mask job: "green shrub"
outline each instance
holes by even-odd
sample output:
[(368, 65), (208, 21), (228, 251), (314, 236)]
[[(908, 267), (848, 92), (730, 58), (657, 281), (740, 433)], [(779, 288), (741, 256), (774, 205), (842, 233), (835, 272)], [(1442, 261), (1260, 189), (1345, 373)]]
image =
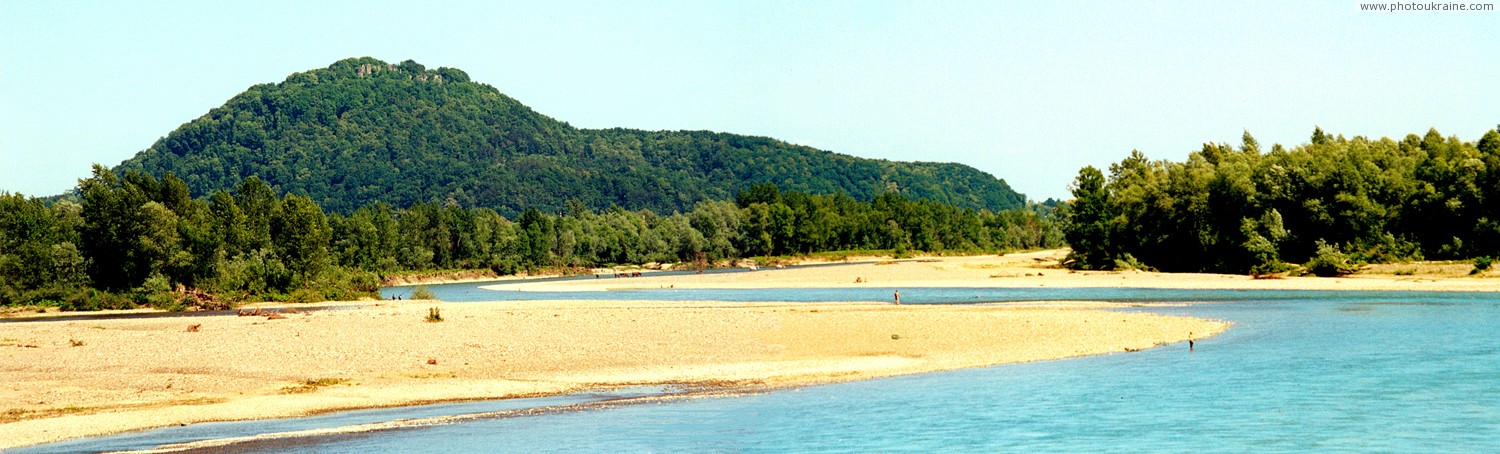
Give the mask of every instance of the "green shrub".
[(321, 388), (348, 383), (351, 379), (343, 378), (320, 378), (306, 380), (300, 384), (283, 388), (281, 392), (290, 394), (301, 393), (306, 393), (313, 392)]
[(421, 300), (433, 300), (437, 299), (436, 297), (427, 287), (418, 285), (411, 290), (410, 299)]
[(1364, 240), (1365, 245), (1350, 256), (1354, 261), (1364, 263), (1391, 263), (1406, 262), (1423, 259), (1419, 244), (1403, 238), (1398, 238), (1389, 232), (1375, 238)]
[(75, 285), (51, 284), (40, 288), (18, 291), (13, 290), (7, 294), (9, 299), (5, 305), (25, 305), (45, 307), (57, 307), (62, 310), (84, 310), (117, 309), (129, 308), (135, 306), (127, 299), (116, 297), (107, 301), (102, 300), (94, 295), (100, 295), (114, 297), (115, 295)]
[(1124, 253), (1113, 260), (1113, 269), (1119, 271), (1141, 270), (1146, 271), (1155, 271), (1155, 269), (1142, 263), (1130, 253)]
[(443, 321), (440, 311), (440, 309), (436, 307), (429, 308), (429, 314), (425, 320), (430, 323), (441, 322)]
[(273, 300), (286, 300), (272, 296), (282, 294), (291, 288), (294, 282), (293, 274), (275, 254), (267, 249), (258, 249), (221, 263), (218, 275), (210, 289), (215, 293), (223, 294), (246, 295), (246, 299)]
[(1321, 277), (1335, 277), (1354, 273), (1358, 270), (1358, 266), (1351, 263), (1348, 257), (1336, 246), (1330, 245), (1320, 240), (1317, 243), (1317, 253), (1304, 265), (1311, 274)]
[(314, 286), (318, 291), (320, 300), (331, 300), (342, 301), (355, 300), (365, 297), (378, 298), (379, 286), (379, 278), (375, 273), (351, 268), (337, 267), (327, 267), (319, 275)]
[(346, 277), (347, 288), (357, 292), (372, 294), (378, 294), (380, 287), (379, 277), (373, 272), (357, 270), (346, 270), (348, 273)]
[(903, 242), (898, 243), (896, 247), (893, 252), (893, 258), (900, 259), (908, 258), (912, 256), (912, 252), (905, 241), (901, 241)]
[(1487, 256), (1479, 257), (1474, 260), (1474, 267), (1470, 273), (1471, 275), (1483, 273), (1491, 268), (1493, 259)]
[(511, 258), (509, 259), (498, 260), (489, 265), (490, 270), (498, 275), (516, 275), (522, 268), (516, 259)]
[(60, 310), (71, 311), (101, 310), (116, 309), (126, 309), (134, 306), (130, 299), (120, 295), (93, 289), (79, 289), (63, 299), (59, 306)]
[(295, 303), (310, 303), (324, 301), (325, 299), (320, 295), (318, 291), (310, 288), (300, 288), (292, 291), (286, 299), (286, 302)]
[(171, 290), (170, 281), (164, 275), (154, 274), (146, 279), (140, 287), (136, 289), (136, 301), (138, 305), (147, 306), (170, 311), (180, 311), (186, 308)]
[(1279, 260), (1275, 260), (1258, 264), (1251, 268), (1250, 274), (1256, 277), (1269, 276), (1288, 272), (1296, 269), (1296, 266)]

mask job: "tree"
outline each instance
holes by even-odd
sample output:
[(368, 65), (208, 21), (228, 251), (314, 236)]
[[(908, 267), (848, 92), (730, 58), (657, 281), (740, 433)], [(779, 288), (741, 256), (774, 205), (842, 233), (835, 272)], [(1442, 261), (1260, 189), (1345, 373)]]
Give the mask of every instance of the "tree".
[(763, 183), (754, 185), (739, 192), (737, 198), (737, 204), (742, 208), (747, 207), (755, 203), (775, 204), (782, 201), (782, 194), (778, 186), (773, 183)]
[(525, 211), (520, 220), (520, 227), (525, 239), (524, 258), (523, 262), (530, 266), (547, 266), (552, 264), (552, 247), (555, 240), (552, 219), (533, 208)]
[(747, 256), (762, 256), (774, 254), (774, 229), (769, 206), (761, 201), (744, 207), (740, 216), (742, 220), (740, 238), (742, 242), (739, 249)]
[(1071, 188), (1074, 199), (1069, 205), (1068, 215), (1064, 228), (1065, 237), (1072, 250), (1064, 261), (1066, 266), (1077, 269), (1110, 269), (1114, 267), (1113, 246), (1108, 234), (1108, 223), (1111, 217), (1109, 211), (1110, 203), (1109, 194), (1105, 187), (1105, 180), (1101, 171), (1091, 165), (1080, 170)]
[(184, 204), (184, 211), (178, 214), (178, 234), (186, 261), (180, 267), (173, 279), (189, 287), (196, 287), (217, 275), (220, 262), (226, 259), (226, 243), (221, 226), (208, 203), (201, 200), (191, 200)]
[(42, 200), (0, 192), (0, 304), (21, 300), (27, 291), (50, 287), (72, 287), (83, 283), (82, 258), (76, 247), (76, 227), (80, 222), (77, 211), (78, 206), (66, 201), (58, 201), (50, 210)]
[(151, 273), (151, 253), (140, 239), (146, 232), (148, 220), (142, 206), (149, 200), (137, 185), (123, 183), (112, 171), (95, 164), (92, 178), (81, 181), (83, 225), (80, 232), (82, 254), (87, 261), (90, 280), (99, 288), (112, 291), (120, 291), (138, 287)]
[(330, 233), (327, 219), (321, 208), (308, 198), (289, 194), (282, 199), (273, 212), (269, 223), (270, 233), (276, 254), (296, 278), (304, 282), (311, 280), (327, 266)]
[(1319, 127), (1315, 127), (1315, 129), (1311, 137), (1311, 143), (1314, 145), (1323, 145), (1327, 144), (1330, 140), (1326, 133)]
[(236, 198), (237, 206), (243, 211), (246, 221), (243, 232), (237, 236), (244, 242), (238, 252), (246, 252), (270, 247), (271, 236), (269, 222), (278, 202), (275, 192), (270, 186), (256, 176), (250, 176), (241, 183), (236, 192)]
[(140, 242), (139, 250), (142, 252), (148, 276), (161, 276), (169, 278), (169, 282), (181, 282), (181, 278), (192, 264), (191, 254), (183, 250), (178, 232), (178, 216), (164, 205), (154, 200), (141, 205), (142, 223), (141, 233), (136, 240)]
[(233, 257), (241, 254), (250, 248), (250, 241), (247, 237), (251, 236), (247, 217), (233, 196), (224, 191), (216, 191), (209, 199), (209, 210), (213, 217), (214, 223), (214, 231), (226, 255)]
[(738, 256), (739, 252), (735, 245), (739, 240), (738, 236), (741, 226), (741, 211), (731, 202), (724, 201), (720, 202), (704, 202), (697, 205), (689, 215), (691, 226), (705, 238), (705, 261), (716, 261)]
[(1241, 152), (1258, 154), (1261, 152), (1259, 143), (1251, 134), (1248, 130), (1244, 130), (1242, 137), (1242, 141)]

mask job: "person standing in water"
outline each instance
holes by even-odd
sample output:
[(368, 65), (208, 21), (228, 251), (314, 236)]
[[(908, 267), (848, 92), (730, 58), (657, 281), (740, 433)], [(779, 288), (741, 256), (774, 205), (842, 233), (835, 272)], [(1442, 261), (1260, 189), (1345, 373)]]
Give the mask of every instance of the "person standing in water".
[(1195, 347), (1195, 343), (1194, 339), (1193, 334), (1191, 331), (1189, 334), (1189, 338), (1188, 340), (1190, 349), (1190, 353), (1194, 351)]
[(899, 290), (898, 290), (894, 292), (894, 300), (895, 304), (900, 304), (900, 294)]

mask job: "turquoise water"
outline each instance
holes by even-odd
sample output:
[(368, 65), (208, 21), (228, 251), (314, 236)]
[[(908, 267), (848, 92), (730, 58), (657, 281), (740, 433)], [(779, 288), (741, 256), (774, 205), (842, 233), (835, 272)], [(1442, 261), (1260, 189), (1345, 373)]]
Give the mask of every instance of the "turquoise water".
[[(902, 289), (904, 302), (967, 302), (1013, 292), (1017, 299), (1106, 299), (1118, 301), (1213, 301), (1189, 306), (1120, 309), (1225, 319), (1237, 323), (1228, 333), (1198, 342), (1195, 352), (1179, 344), (1140, 352), (946, 372), (804, 388), (731, 398), (703, 398), (516, 417), (481, 417), (466, 422), (240, 447), (244, 451), (353, 452), (363, 451), (492, 452), (775, 452), (960, 451), (1087, 452), (1276, 451), (1500, 452), (1500, 295), (1463, 293), (1190, 291), (1093, 289)], [(285, 424), (330, 427), (350, 422), (301, 420), (246, 422), (208, 434), (173, 433), (198, 426), (142, 432), (129, 441), (116, 437), (37, 447), (23, 453), (149, 447), (159, 443), (280, 431)], [(838, 290), (729, 292), (717, 299), (808, 300), (812, 294), (833, 300), (859, 300), (862, 294), (838, 294)], [(385, 411), (367, 417), (388, 419), (491, 410), (439, 406)], [(588, 401), (589, 395), (557, 398)]]
[[(517, 301), (536, 300), (630, 300), (772, 302), (891, 301), (894, 291), (901, 291), (903, 304), (953, 304), (999, 302), (1077, 300), (1119, 302), (1218, 302), (1241, 301), (1297, 301), (1327, 299), (1343, 301), (1378, 301), (1389, 298), (1411, 299), (1416, 298), (1462, 299), (1467, 294), (1459, 292), (1320, 291), (1316, 290), (1234, 290), (1110, 288), (983, 287), (903, 288), (877, 286), (853, 288), (748, 289), (661, 289), (596, 292), (500, 291), (480, 289), (488, 283), (462, 283), (426, 286), (440, 300), (450, 302)], [(383, 298), (409, 295), (412, 286), (386, 287), (380, 292)], [(538, 279), (537, 281), (576, 280), (581, 278)]]

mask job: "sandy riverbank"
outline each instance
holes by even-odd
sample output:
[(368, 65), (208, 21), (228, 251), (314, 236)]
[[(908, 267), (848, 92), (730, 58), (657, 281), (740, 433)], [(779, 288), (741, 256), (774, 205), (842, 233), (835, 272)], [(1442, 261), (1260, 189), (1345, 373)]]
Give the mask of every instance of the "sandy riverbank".
[[(1141, 349), (1185, 339), (1190, 331), (1204, 337), (1227, 328), (1222, 322), (1088, 309), (1091, 304), (1061, 305), (921, 306), (860, 303), (818, 304), (758, 304), (606, 301), (458, 303), (402, 302), (361, 303), (358, 309), (289, 314), (277, 319), (228, 315), (185, 318), (32, 321), (0, 324), (1, 401), (0, 448), (145, 428), (210, 421), (286, 417), (340, 409), (406, 405), (424, 402), (553, 394), (611, 385), (681, 383), (734, 388), (811, 384)], [(439, 307), (444, 322), (424, 322), (430, 307)]]
[(593, 280), (550, 282), (507, 281), (484, 287), (497, 290), (545, 291), (589, 291), (672, 288), (842, 288), (865, 287), (894, 288), (929, 287), (1052, 287), (1075, 288), (1145, 288), (1287, 290), (1398, 290), (1421, 291), (1500, 291), (1500, 274), (1493, 272), (1478, 276), (1467, 276), (1470, 265), (1395, 264), (1372, 266), (1369, 271), (1338, 278), (1296, 277), (1257, 279), (1244, 275), (1126, 271), (1071, 271), (1058, 267), (1057, 262), (1066, 254), (1066, 250), (1051, 250), (1019, 254), (924, 258), (899, 260), (879, 259), (837, 266), (777, 269), (764, 267), (758, 272), (693, 275), (654, 275), (649, 272), (638, 278), (603, 277)]

